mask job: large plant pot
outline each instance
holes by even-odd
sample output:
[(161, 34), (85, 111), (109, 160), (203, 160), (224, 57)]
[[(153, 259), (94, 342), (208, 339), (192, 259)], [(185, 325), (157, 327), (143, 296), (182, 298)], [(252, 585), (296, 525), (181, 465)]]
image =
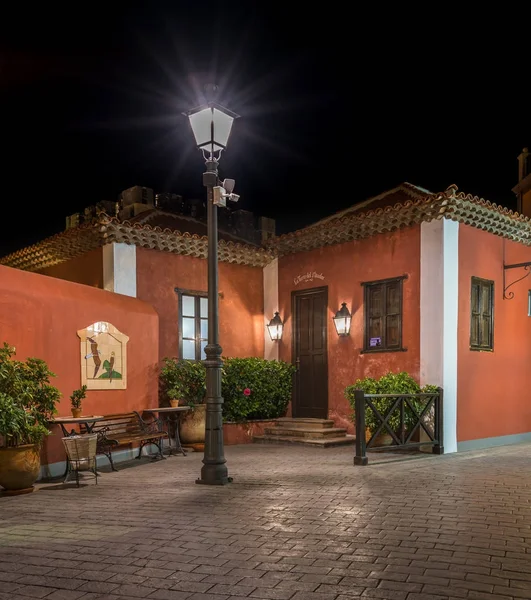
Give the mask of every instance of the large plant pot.
[(206, 407), (205, 403), (197, 406), (194, 409), (187, 412), (182, 415), (180, 423), (180, 435), (181, 443), (185, 445), (204, 444), (205, 440), (205, 427)]
[[(391, 435), (387, 433), (380, 433), (375, 439), (371, 447), (377, 447), (388, 446), (393, 444), (393, 439)], [(367, 427), (366, 432), (365, 440), (366, 438), (366, 443), (372, 438), (372, 434)]]
[(7, 492), (20, 493), (28, 492), (33, 490), (33, 485), (38, 477), (40, 469), (40, 454), (38, 445), (25, 445), (16, 447), (0, 448), (0, 486), (4, 488)]

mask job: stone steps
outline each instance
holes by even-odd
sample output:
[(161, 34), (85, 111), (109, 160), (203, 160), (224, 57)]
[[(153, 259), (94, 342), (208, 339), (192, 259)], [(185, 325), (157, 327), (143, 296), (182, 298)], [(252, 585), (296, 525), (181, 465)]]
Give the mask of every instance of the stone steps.
[(301, 418), (281, 418), (276, 420), (275, 426), (266, 428), (263, 435), (253, 437), (253, 442), (259, 443), (294, 444), (325, 448), (351, 444), (355, 443), (355, 437), (347, 434), (345, 428), (334, 427), (334, 421), (327, 419)]
[(266, 435), (261, 436), (253, 436), (253, 443), (259, 443), (272, 444), (277, 443), (289, 445), (300, 445), (326, 448), (355, 444), (355, 437), (349, 435), (319, 439), (302, 437), (278, 436), (273, 437)]
[(346, 435), (346, 429), (342, 428), (328, 427), (320, 429), (310, 428), (280, 426), (263, 429), (266, 435), (290, 437), (302, 437), (312, 439), (321, 439), (333, 437), (340, 437)]
[(334, 428), (334, 420), (311, 418), (288, 418), (287, 417), (276, 419), (277, 427), (288, 427), (291, 429), (296, 428), (313, 429)]

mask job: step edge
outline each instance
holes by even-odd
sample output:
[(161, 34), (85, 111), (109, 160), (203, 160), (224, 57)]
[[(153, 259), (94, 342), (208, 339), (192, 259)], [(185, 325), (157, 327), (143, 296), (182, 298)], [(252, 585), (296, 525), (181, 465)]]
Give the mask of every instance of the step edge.
[(265, 435), (263, 436), (254, 436), (252, 441), (260, 441), (264, 440), (274, 442), (279, 442), (298, 443), (302, 445), (306, 444), (307, 445), (323, 446), (327, 444), (342, 444), (346, 445), (355, 443), (355, 436), (347, 436), (335, 438), (317, 440), (305, 438), (279, 437), (281, 436), (270, 437)]
[(338, 434), (340, 435), (348, 433), (346, 428), (333, 428), (321, 430), (319, 429), (307, 429), (309, 430), (295, 428), (291, 429), (281, 429), (272, 427), (264, 428), (264, 432), (266, 432), (270, 435), (289, 435), (291, 432), (295, 435), (299, 435), (302, 437), (307, 434), (310, 435), (319, 435), (328, 436)]

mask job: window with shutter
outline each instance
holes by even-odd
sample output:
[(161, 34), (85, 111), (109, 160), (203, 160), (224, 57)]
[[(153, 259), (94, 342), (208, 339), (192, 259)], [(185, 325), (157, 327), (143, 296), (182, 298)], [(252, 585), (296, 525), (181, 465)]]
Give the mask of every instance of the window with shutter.
[(402, 293), (404, 276), (398, 278), (364, 283), (365, 313), (364, 352), (402, 351)]
[(471, 310), (470, 333), (470, 349), (475, 350), (493, 350), (494, 316), (494, 282), (476, 277), (472, 277), (471, 282)]

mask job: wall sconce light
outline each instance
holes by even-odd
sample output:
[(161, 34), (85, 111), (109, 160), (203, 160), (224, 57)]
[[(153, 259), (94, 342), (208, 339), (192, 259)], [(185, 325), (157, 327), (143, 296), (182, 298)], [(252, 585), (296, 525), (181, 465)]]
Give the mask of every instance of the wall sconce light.
[(351, 321), (351, 314), (347, 308), (346, 303), (342, 303), (340, 310), (336, 312), (335, 316), (333, 319), (336, 330), (338, 336), (348, 336), (350, 331)]
[(274, 317), (272, 318), (267, 326), (271, 340), (276, 342), (282, 338), (283, 327), (283, 323), (280, 317), (278, 312), (275, 312)]

